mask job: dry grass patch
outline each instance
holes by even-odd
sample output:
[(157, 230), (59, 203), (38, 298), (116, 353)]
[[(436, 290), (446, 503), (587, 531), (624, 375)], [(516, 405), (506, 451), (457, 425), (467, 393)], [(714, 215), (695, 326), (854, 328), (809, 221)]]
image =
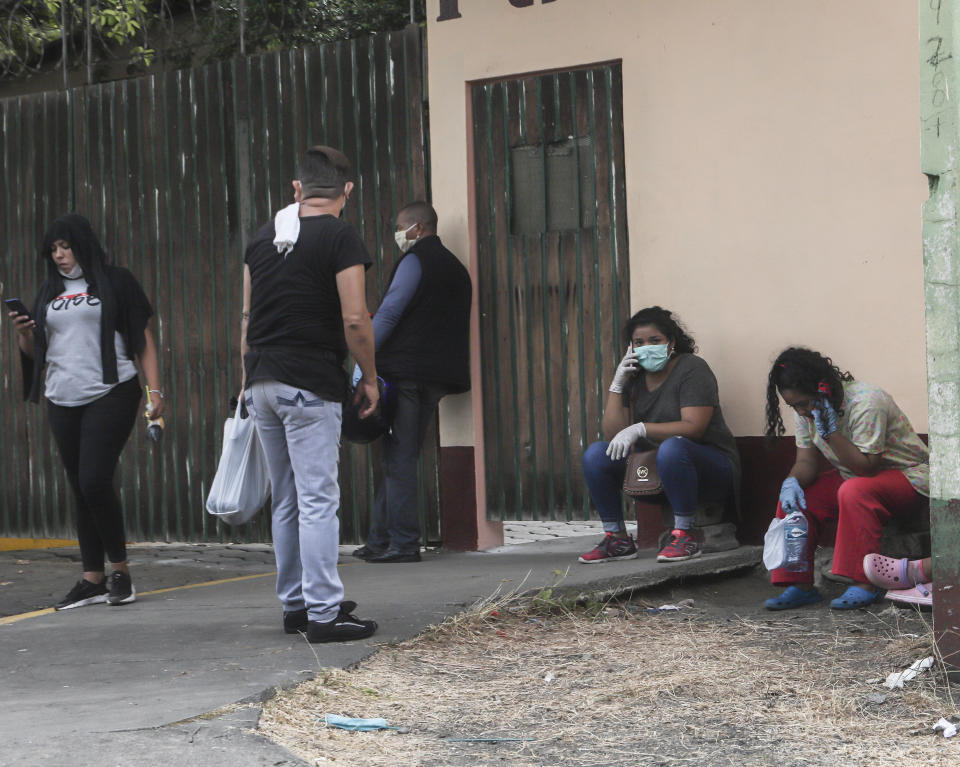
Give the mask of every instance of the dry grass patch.
[[(261, 731), (312, 764), (467, 766), (491, 765), (577, 767), (619, 765), (880, 765), (928, 767), (960, 764), (960, 736), (950, 741), (926, 732), (938, 718), (954, 710), (942, 674), (926, 672), (901, 690), (890, 691), (870, 679), (882, 677), (931, 652), (930, 636), (901, 636), (895, 625), (874, 631), (798, 629), (791, 621), (711, 620), (695, 613), (649, 615), (641, 606), (633, 604), (594, 611), (548, 611), (497, 605), (451, 621), (412, 640), (384, 648), (353, 671), (324, 671), (316, 679), (278, 696), (264, 707)], [(410, 732), (351, 733), (324, 726), (326, 712), (355, 717), (380, 717)], [(495, 743), (451, 742), (450, 738), (516, 738)]]

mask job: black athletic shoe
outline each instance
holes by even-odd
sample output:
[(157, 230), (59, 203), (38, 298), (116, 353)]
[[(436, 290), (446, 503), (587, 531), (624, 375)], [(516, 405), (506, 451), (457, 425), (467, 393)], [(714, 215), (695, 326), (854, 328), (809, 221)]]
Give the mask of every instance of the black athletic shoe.
[(374, 549), (367, 545), (364, 545), (351, 552), (351, 556), (364, 560), (369, 560), (373, 557), (382, 555), (386, 550)]
[(343, 642), (363, 639), (372, 635), (377, 630), (377, 623), (372, 620), (362, 620), (349, 613), (357, 607), (356, 602), (346, 601), (341, 604), (337, 617), (330, 621), (326, 622), (309, 621), (307, 631), (307, 638), (310, 643)]
[(94, 584), (81, 578), (74, 586), (66, 596), (53, 607), (56, 611), (107, 602), (107, 588), (105, 583)]
[(419, 551), (405, 552), (391, 551), (387, 551), (380, 554), (366, 558), (366, 561), (370, 563), (406, 563), (421, 562), (421, 557)]
[(289, 612), (283, 611), (283, 624), (284, 632), (288, 634), (295, 634), (307, 630), (308, 624), (308, 614), (306, 608)]
[(107, 599), (108, 605), (115, 606), (132, 603), (136, 600), (136, 593), (131, 581), (129, 574), (119, 571), (114, 571), (108, 576), (107, 581), (109, 585), (109, 593)]

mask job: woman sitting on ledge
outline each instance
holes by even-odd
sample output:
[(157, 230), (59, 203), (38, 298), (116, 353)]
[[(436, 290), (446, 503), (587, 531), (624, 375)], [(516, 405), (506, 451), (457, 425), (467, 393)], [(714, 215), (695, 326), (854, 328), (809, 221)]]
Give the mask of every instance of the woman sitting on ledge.
[(702, 553), (702, 538), (694, 527), (694, 511), (702, 501), (726, 501), (734, 496), (734, 489), (739, 486), (740, 463), (734, 438), (723, 419), (719, 403), (717, 381), (707, 363), (695, 354), (695, 343), (669, 312), (656, 305), (633, 314), (624, 329), (624, 341), (629, 345), (611, 384), (600, 428), (606, 440), (594, 443), (585, 451), (582, 462), (587, 487), (603, 523), (605, 537), (596, 548), (578, 559), (582, 564), (636, 558), (638, 548), (625, 530), (621, 494), (627, 458), (632, 449), (657, 450), (656, 463), (664, 493), (674, 512), (674, 527), (657, 558), (660, 562), (675, 562), (697, 557)]
[[(855, 380), (849, 372), (841, 372), (829, 358), (806, 348), (788, 348), (778, 356), (768, 376), (766, 437), (770, 440), (785, 433), (777, 393), (794, 411), (797, 453), (794, 465), (782, 486), (777, 512), (779, 518), (799, 509), (808, 521), (807, 568), (799, 573), (780, 568), (771, 571), (772, 585), (788, 586), (780, 596), (766, 600), (765, 606), (772, 610), (788, 609), (820, 601), (821, 596), (814, 586), (814, 552), (827, 522), (838, 520), (832, 572), (854, 582), (843, 595), (830, 602), (833, 609), (852, 609), (866, 606), (883, 598), (883, 591), (871, 584), (864, 570), (864, 557), (880, 550), (883, 525), (894, 517), (907, 517), (920, 513), (929, 492), (929, 460), (927, 448), (890, 395), (878, 388)], [(836, 468), (820, 473), (820, 453)]]

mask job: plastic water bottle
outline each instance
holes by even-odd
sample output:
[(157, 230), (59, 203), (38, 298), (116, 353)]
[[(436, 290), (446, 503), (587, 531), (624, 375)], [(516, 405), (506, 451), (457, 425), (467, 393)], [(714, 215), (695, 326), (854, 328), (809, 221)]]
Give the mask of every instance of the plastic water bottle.
[(163, 435), (164, 423), (163, 416), (156, 419), (151, 419), (147, 416), (147, 436), (152, 442), (159, 443)]
[(805, 516), (800, 512), (793, 512), (788, 518), (784, 529), (786, 558), (784, 566), (787, 571), (794, 572), (806, 572), (809, 567), (807, 552), (808, 530), (808, 522)]
[(153, 443), (160, 443), (163, 433), (164, 425), (164, 421), (163, 417), (153, 418), (151, 410), (149, 406), (150, 400), (150, 388), (145, 386), (147, 407), (144, 412), (144, 416), (147, 422), (147, 436)]

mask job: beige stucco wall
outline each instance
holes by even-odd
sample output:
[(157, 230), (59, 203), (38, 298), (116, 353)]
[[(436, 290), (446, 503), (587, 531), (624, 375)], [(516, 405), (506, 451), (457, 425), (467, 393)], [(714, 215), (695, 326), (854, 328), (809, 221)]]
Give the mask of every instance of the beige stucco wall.
[[(765, 383), (771, 360), (786, 344), (805, 344), (821, 350), (858, 377), (888, 389), (921, 432), (927, 428), (920, 206), (926, 196), (926, 178), (920, 173), (917, 92), (917, 5), (909, 0), (563, 0), (516, 9), (506, 0), (459, 0), (462, 18), (436, 23), (440, 0), (427, 0), (433, 197), (446, 243), (467, 261), (471, 251), (466, 108), (470, 81), (622, 59), (632, 310), (657, 302), (679, 313), (719, 378), (726, 418), (736, 435), (758, 435), (762, 432)], [(443, 445), (474, 444), (471, 394), (445, 400), (440, 418)]]

